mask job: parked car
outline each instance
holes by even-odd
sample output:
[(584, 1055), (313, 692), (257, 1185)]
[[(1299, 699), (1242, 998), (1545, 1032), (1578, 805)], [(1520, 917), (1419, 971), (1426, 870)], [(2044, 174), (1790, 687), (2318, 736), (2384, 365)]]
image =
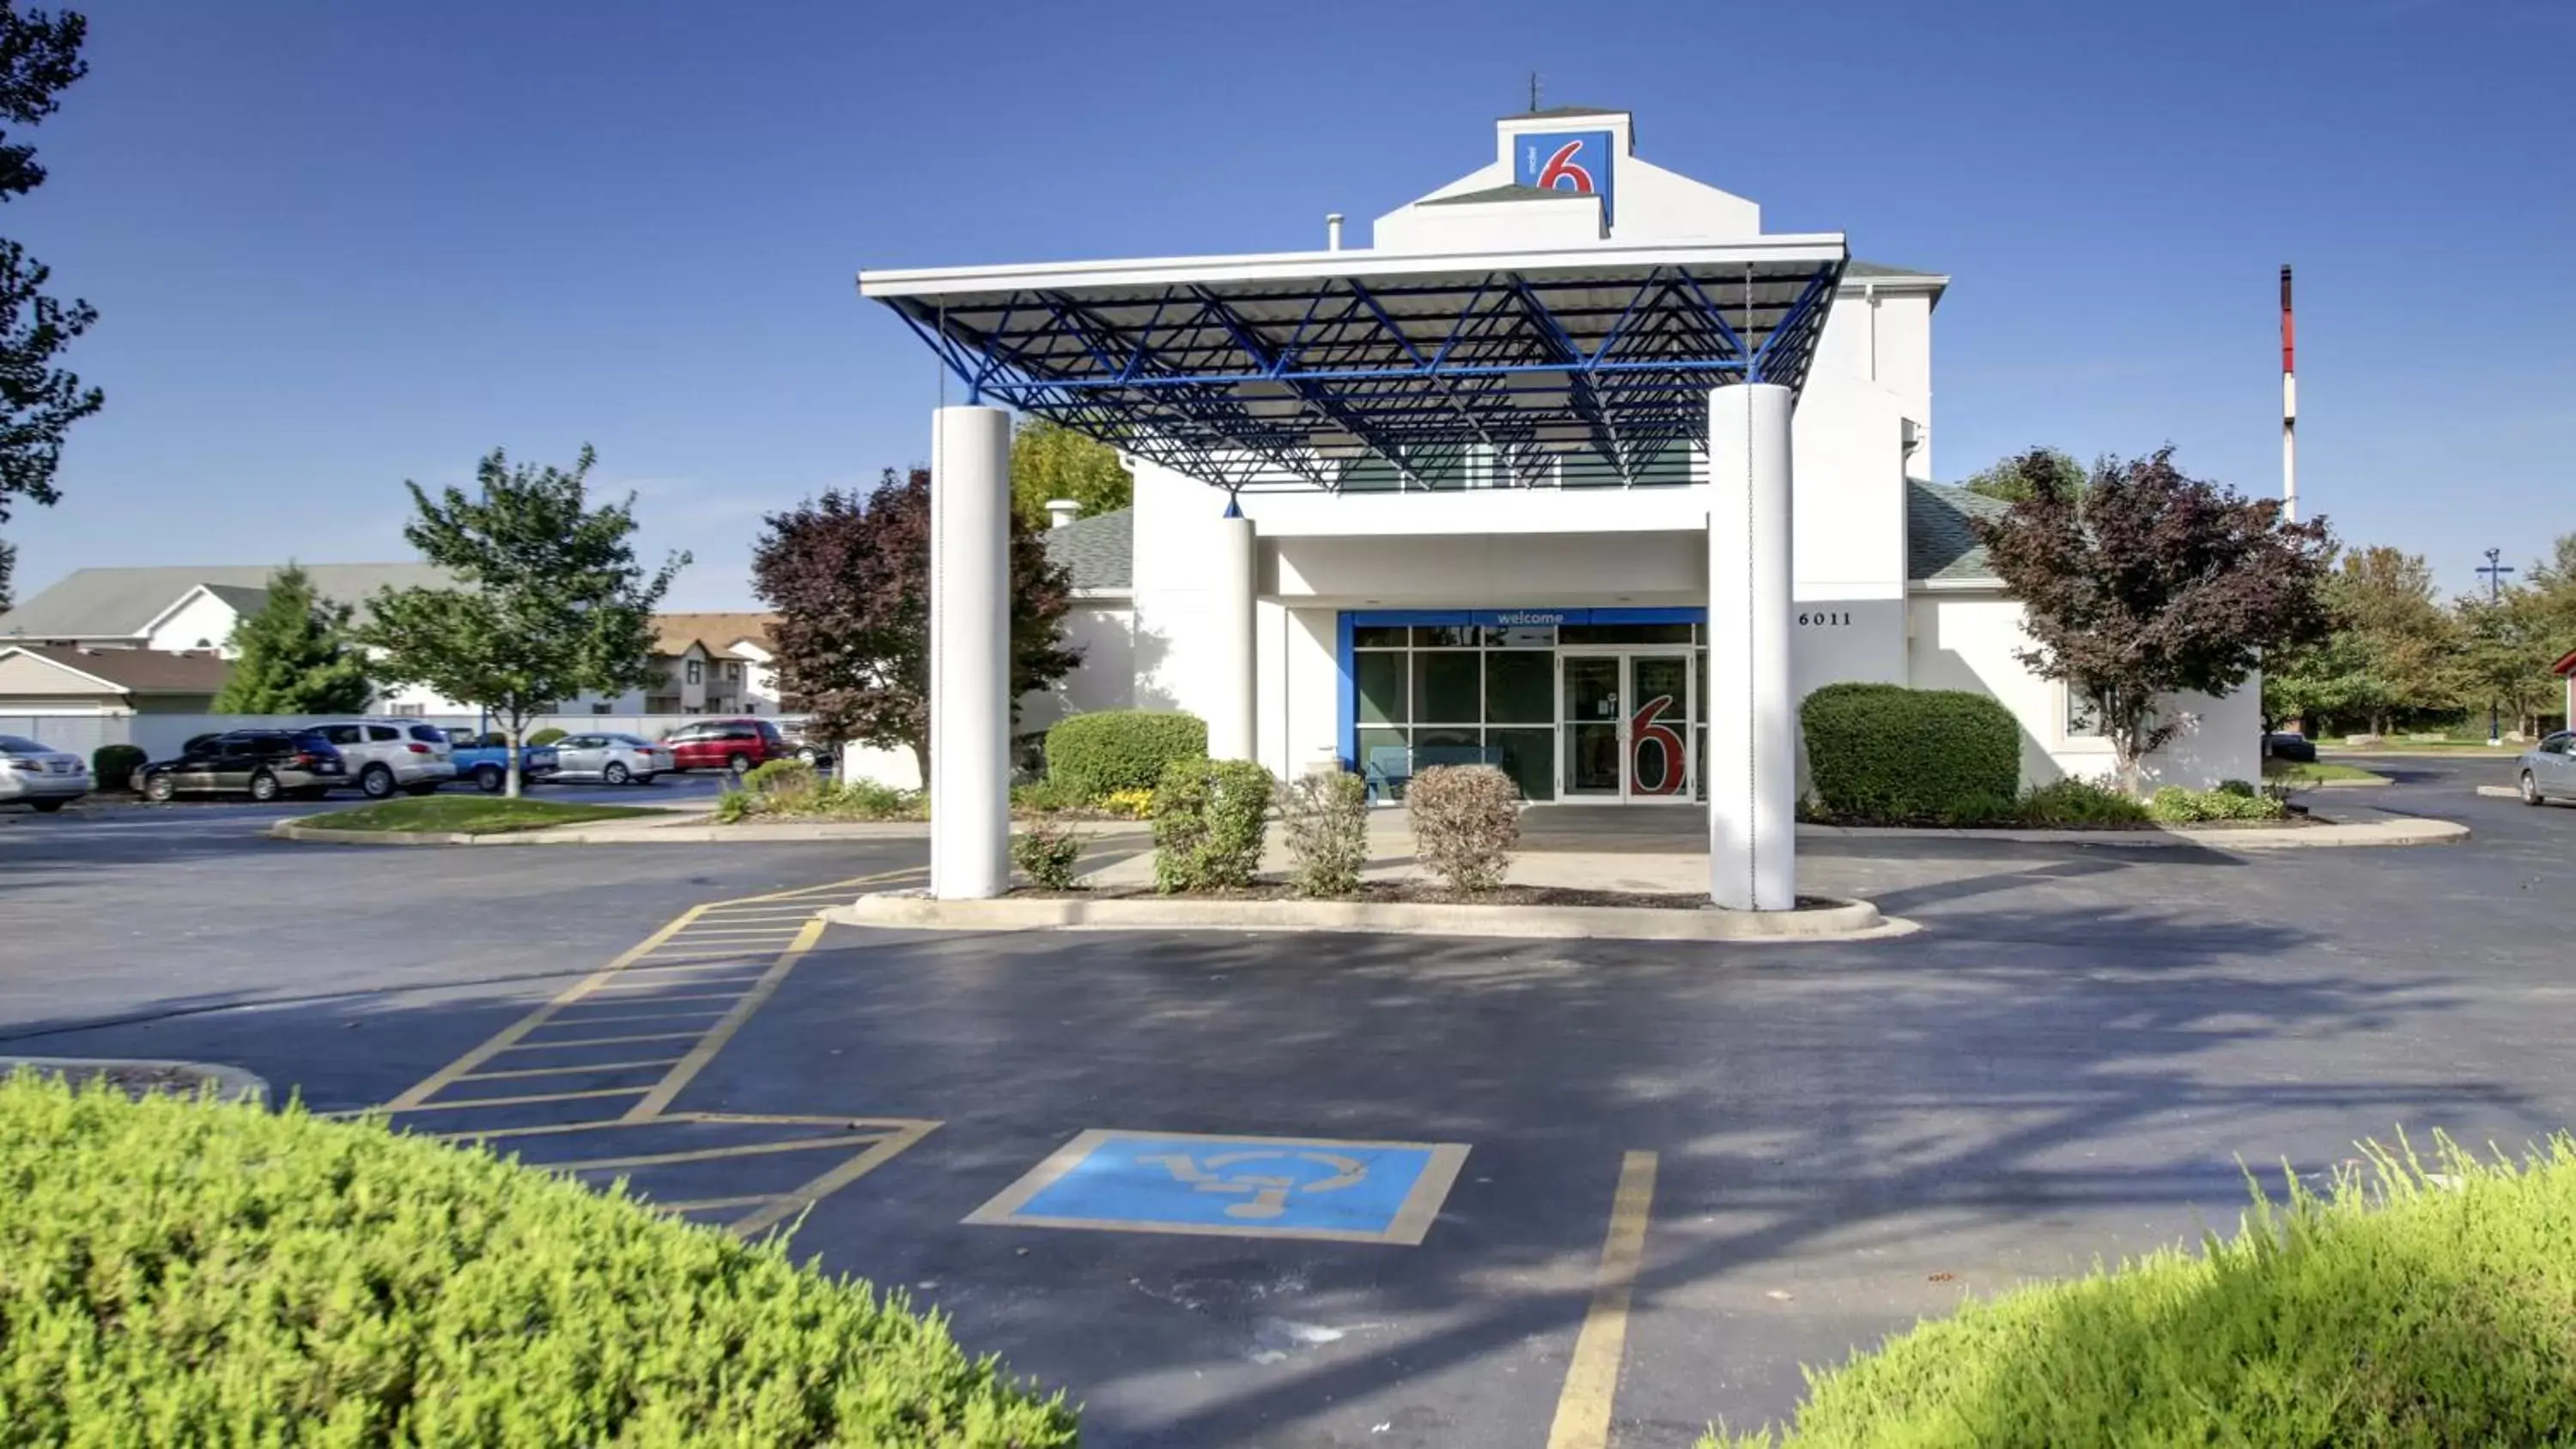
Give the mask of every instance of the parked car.
[(2547, 736), (2517, 760), (2517, 784), (2522, 799), (2527, 805), (2539, 806), (2551, 798), (2576, 799), (2576, 733), (2562, 731)]
[(87, 764), (79, 756), (22, 736), (0, 734), (0, 803), (26, 803), (39, 812), (52, 813), (89, 792), (93, 784)]
[(770, 760), (791, 757), (794, 753), (776, 724), (766, 719), (720, 719), (684, 726), (666, 736), (663, 743), (669, 747), (678, 770), (725, 768), (739, 774)]
[[(510, 756), (506, 733), (480, 732), (464, 729), (446, 729), (456, 779), (470, 781), (486, 793), (498, 793), (506, 788)], [(555, 773), (559, 762), (554, 745), (522, 745), (519, 762), (523, 784), (538, 783)]]
[(350, 775), (341, 753), (318, 730), (262, 730), (235, 731), (191, 739), (180, 757), (146, 764), (139, 773), (145, 799), (162, 803), (181, 793), (245, 793), (256, 801), (267, 802), (287, 795), (316, 800), (347, 781)]
[(834, 751), (813, 740), (806, 722), (783, 722), (776, 726), (786, 744), (790, 755), (804, 760), (819, 771), (831, 771), (836, 763)]
[(457, 777), (448, 737), (442, 729), (420, 722), (395, 719), (359, 719), (321, 722), (306, 727), (317, 732), (339, 752), (345, 764), (346, 780), (370, 800), (388, 798), (397, 788), (418, 796), (435, 792), (442, 783)]
[(648, 784), (658, 775), (675, 769), (672, 750), (628, 733), (591, 733), (566, 736), (552, 746), (555, 756), (554, 780), (596, 781), (611, 785)]
[(2299, 732), (2274, 732), (2263, 735), (2264, 753), (2270, 758), (2299, 763), (2314, 763), (2317, 759), (2316, 744)]

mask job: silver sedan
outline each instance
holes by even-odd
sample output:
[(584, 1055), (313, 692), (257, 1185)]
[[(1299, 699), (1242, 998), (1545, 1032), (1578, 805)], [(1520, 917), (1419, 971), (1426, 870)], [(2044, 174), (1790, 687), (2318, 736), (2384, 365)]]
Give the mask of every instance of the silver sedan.
[(592, 780), (611, 785), (650, 783), (658, 774), (672, 770), (675, 759), (668, 748), (630, 734), (598, 733), (566, 736), (554, 743), (558, 769), (548, 778), (555, 781)]
[(2516, 765), (2518, 790), (2525, 803), (2537, 806), (2552, 798), (2576, 800), (2576, 732), (2563, 731), (2548, 736), (2520, 756)]
[(0, 803), (26, 803), (39, 812), (51, 813), (88, 793), (93, 786), (88, 766), (78, 755), (53, 748), (31, 738), (0, 733)]

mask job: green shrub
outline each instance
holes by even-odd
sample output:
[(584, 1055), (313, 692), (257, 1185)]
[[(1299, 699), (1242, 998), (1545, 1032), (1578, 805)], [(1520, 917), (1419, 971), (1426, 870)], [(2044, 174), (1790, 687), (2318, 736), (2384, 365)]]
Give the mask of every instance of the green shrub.
[(561, 728), (549, 726), (538, 730), (527, 736), (525, 743), (530, 746), (539, 746), (553, 744), (567, 737), (567, 732)]
[(720, 824), (737, 824), (750, 817), (755, 811), (754, 798), (747, 792), (738, 790), (726, 789), (719, 795), (712, 814), (715, 821)]
[(1916, 690), (1885, 684), (1843, 683), (1820, 687), (1802, 702), (1801, 722), (1814, 792), (1826, 816), (1848, 824), (1940, 824), (1951, 820), (1972, 802), (2015, 799), (2019, 789), (2020, 729), (2010, 711), (1991, 697), (1964, 691)]
[(1073, 885), (1076, 873), (1075, 867), (1082, 849), (1082, 837), (1062, 826), (1043, 822), (1031, 825), (1012, 839), (1013, 861), (1041, 888), (1063, 891)]
[(1476, 765), (1427, 767), (1412, 777), (1404, 802), (1419, 859), (1454, 890), (1467, 894), (1489, 891), (1502, 885), (1519, 837), (1520, 794), (1512, 779), (1496, 766)]
[(1156, 883), (1161, 892), (1242, 888), (1253, 883), (1262, 858), (1273, 780), (1265, 769), (1249, 762), (1184, 759), (1168, 764), (1153, 796)]
[(2371, 1171), (2342, 1173), (2323, 1198), (2292, 1179), (2285, 1206), (2257, 1200), (2232, 1240), (2211, 1239), (2198, 1256), (2170, 1248), (2112, 1272), (2011, 1292), (1907, 1332), (1842, 1367), (1811, 1375), (1809, 1397), (1786, 1435), (1710, 1436), (1702, 1445), (1783, 1443), (1815, 1449), (2092, 1449), (2131, 1445), (2218, 1445), (2260, 1448), (2566, 1444), (2576, 1420), (2576, 1334), (2568, 1331), (2576, 1297), (2576, 1144), (2561, 1136), (2521, 1164), (2479, 1162), (2440, 1138), (2429, 1170), (2410, 1152), (2370, 1151)]
[(2285, 817), (2287, 808), (2278, 797), (2254, 791), (2248, 785), (2242, 793), (2228, 788), (2229, 784), (2241, 785), (2245, 782), (2228, 782), (2212, 790), (2194, 790), (2169, 785), (2154, 792), (2145, 806), (2150, 817), (2159, 823), (2182, 824), (2234, 820), (2273, 820)]
[(824, 782), (816, 768), (805, 759), (791, 757), (766, 761), (741, 775), (740, 788), (758, 800), (764, 810), (786, 814), (799, 813), (811, 808), (820, 796)]
[(1014, 811), (1036, 814), (1048, 814), (1068, 809), (1080, 808), (1089, 802), (1077, 793), (1052, 779), (1018, 784), (1011, 788), (1011, 804)]
[(796, 1267), (779, 1241), (756, 1245), (492, 1156), (362, 1124), (164, 1095), (139, 1100), (22, 1074), (0, 1086), (0, 1444), (623, 1446), (1071, 1446), (1076, 1426), (1060, 1399), (1041, 1399), (956, 1346), (938, 1317), (914, 1317), (902, 1296)]
[(140, 748), (129, 744), (115, 743), (100, 746), (91, 757), (91, 770), (95, 789), (124, 791), (131, 789), (135, 772), (148, 762), (148, 754)]
[(1953, 802), (1941, 823), (1946, 826), (1960, 828), (1982, 828), (2006, 826), (2018, 823), (2021, 817), (2019, 802), (2013, 797), (1981, 794), (1969, 796)]
[(2149, 820), (2147, 808), (2136, 798), (2107, 780), (2092, 780), (2069, 777), (2031, 788), (2020, 798), (2019, 814), (2024, 823), (2034, 826), (2074, 828), (2137, 825)]
[(853, 778), (827, 788), (818, 795), (816, 811), (845, 818), (872, 821), (926, 818), (926, 797), (922, 792), (909, 790), (862, 778)]
[(1207, 758), (1206, 723), (1191, 714), (1164, 711), (1118, 710), (1073, 715), (1057, 723), (1047, 732), (1045, 744), (1050, 780), (1076, 793), (1085, 804), (1119, 791), (1158, 789), (1168, 764), (1185, 759)]
[(1301, 776), (1285, 793), (1282, 814), (1291, 866), (1289, 880), (1296, 894), (1307, 897), (1346, 896), (1356, 891), (1368, 857), (1366, 785), (1359, 775), (1338, 770)]

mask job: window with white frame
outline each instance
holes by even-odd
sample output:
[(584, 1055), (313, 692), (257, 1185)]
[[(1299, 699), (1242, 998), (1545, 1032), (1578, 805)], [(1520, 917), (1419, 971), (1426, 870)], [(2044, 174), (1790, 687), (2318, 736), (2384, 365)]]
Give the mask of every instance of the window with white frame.
[(693, 686), (703, 683), (703, 661), (693, 658), (685, 662), (685, 682)]
[(2059, 688), (2064, 726), (2064, 737), (2070, 740), (2104, 738), (2104, 712), (2102, 696), (2061, 681)]

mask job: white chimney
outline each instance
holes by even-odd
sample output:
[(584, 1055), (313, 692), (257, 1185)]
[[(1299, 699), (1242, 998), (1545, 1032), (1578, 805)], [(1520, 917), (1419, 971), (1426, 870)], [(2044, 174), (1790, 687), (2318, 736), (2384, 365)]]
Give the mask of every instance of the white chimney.
[(1062, 529), (1074, 523), (1079, 516), (1081, 506), (1078, 501), (1066, 499), (1057, 499), (1046, 502), (1045, 507), (1049, 516), (1051, 529)]
[(1344, 218), (1342, 213), (1330, 213), (1326, 217), (1328, 242), (1327, 249), (1336, 252), (1342, 249), (1342, 231)]

